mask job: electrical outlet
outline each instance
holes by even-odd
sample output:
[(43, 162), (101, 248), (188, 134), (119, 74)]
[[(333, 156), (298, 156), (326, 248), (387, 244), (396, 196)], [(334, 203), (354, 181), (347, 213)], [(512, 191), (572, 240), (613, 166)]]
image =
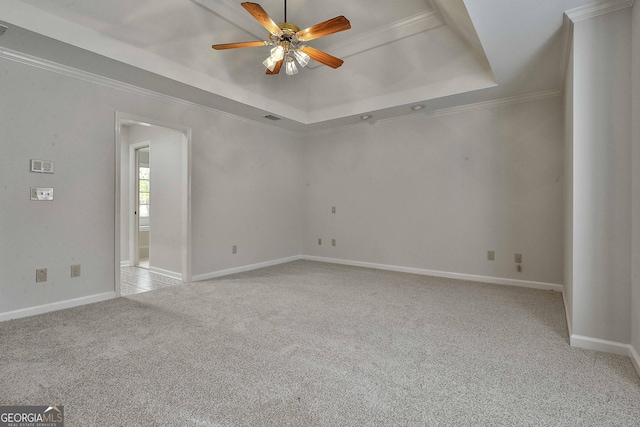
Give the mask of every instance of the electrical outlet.
[(336, 239), (332, 239), (332, 246), (334, 246), (335, 248), (336, 244)]
[(516, 253), (515, 256), (515, 263), (519, 263), (518, 264), (522, 263), (522, 254)]
[(320, 238), (318, 238), (318, 245), (322, 245), (322, 239)]
[(233, 245), (232, 248), (232, 254), (237, 254), (237, 245)]
[(330, 213), (335, 214), (336, 212), (336, 207), (334, 207), (336, 206), (332, 207), (332, 212)]
[(79, 264), (75, 264), (77, 265), (71, 265), (71, 278), (80, 277), (81, 273), (81, 265)]
[(493, 251), (487, 251), (487, 260), (494, 261), (495, 259), (495, 252)]
[(47, 270), (46, 268), (44, 269), (37, 269), (36, 272), (36, 282), (46, 282), (47, 280)]
[(30, 190), (31, 197), (30, 195), (31, 200), (38, 201), (53, 201), (53, 188), (39, 188), (31, 187)]

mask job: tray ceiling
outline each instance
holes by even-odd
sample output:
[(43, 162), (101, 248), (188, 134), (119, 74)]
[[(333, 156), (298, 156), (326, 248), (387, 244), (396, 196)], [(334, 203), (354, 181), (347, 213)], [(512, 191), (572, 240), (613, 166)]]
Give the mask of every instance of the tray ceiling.
[[(29, 45), (10, 38), (11, 25), (77, 48), (77, 55), (90, 52), (196, 89), (199, 97), (210, 94), (209, 106), (264, 122), (264, 112), (284, 118), (273, 125), (300, 131), (320, 129), (359, 122), (361, 114), (372, 115), (376, 119), (414, 113), (409, 107), (416, 104), (425, 105), (424, 112), (472, 103), (558, 90), (560, 84), (563, 11), (591, 3), (584, 0), (546, 0), (539, 2), (516, 2), (508, 0), (407, 0), (392, 3), (387, 0), (338, 1), (288, 0), (287, 21), (303, 28), (342, 14), (350, 20), (353, 29), (307, 43), (346, 60), (337, 71), (313, 62), (296, 75), (267, 76), (262, 62), (268, 55), (268, 47), (218, 51), (211, 50), (211, 44), (266, 39), (267, 33), (240, 5), (241, 0), (84, 0), (80, 1), (32, 0), (4, 0), (2, 19), (9, 27), (0, 44), (8, 47)], [(276, 22), (283, 22), (283, 0), (257, 0)], [(65, 63), (62, 49), (60, 55), (48, 59)]]

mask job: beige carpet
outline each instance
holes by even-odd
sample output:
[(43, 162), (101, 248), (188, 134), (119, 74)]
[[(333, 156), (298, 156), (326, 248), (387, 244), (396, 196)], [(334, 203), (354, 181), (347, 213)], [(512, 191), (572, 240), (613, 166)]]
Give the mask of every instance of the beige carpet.
[(302, 261), (200, 283), (165, 288), (79, 308), (0, 323), (0, 405), (65, 405), (66, 426), (256, 426), (372, 425), (629, 426), (640, 424), (640, 380), (628, 358), (568, 347), (563, 303), (559, 293), (469, 282)]

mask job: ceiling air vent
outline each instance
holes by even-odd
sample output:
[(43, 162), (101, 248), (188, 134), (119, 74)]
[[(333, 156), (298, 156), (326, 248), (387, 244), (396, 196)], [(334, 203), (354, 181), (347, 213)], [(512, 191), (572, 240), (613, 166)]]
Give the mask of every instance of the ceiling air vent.
[(281, 118), (274, 115), (268, 115), (264, 116), (264, 118), (274, 121), (282, 120), (281, 119)]

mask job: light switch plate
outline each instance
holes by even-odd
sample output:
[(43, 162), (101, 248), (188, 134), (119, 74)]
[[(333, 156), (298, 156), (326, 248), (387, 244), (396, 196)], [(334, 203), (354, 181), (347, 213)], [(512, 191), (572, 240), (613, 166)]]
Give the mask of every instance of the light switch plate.
[(53, 192), (53, 188), (41, 188), (31, 187), (30, 192), (31, 196), (31, 200), (40, 201), (51, 201), (54, 199)]
[(53, 174), (54, 170), (55, 162), (50, 160), (31, 159), (30, 168), (30, 172), (40, 173), (44, 173)]

